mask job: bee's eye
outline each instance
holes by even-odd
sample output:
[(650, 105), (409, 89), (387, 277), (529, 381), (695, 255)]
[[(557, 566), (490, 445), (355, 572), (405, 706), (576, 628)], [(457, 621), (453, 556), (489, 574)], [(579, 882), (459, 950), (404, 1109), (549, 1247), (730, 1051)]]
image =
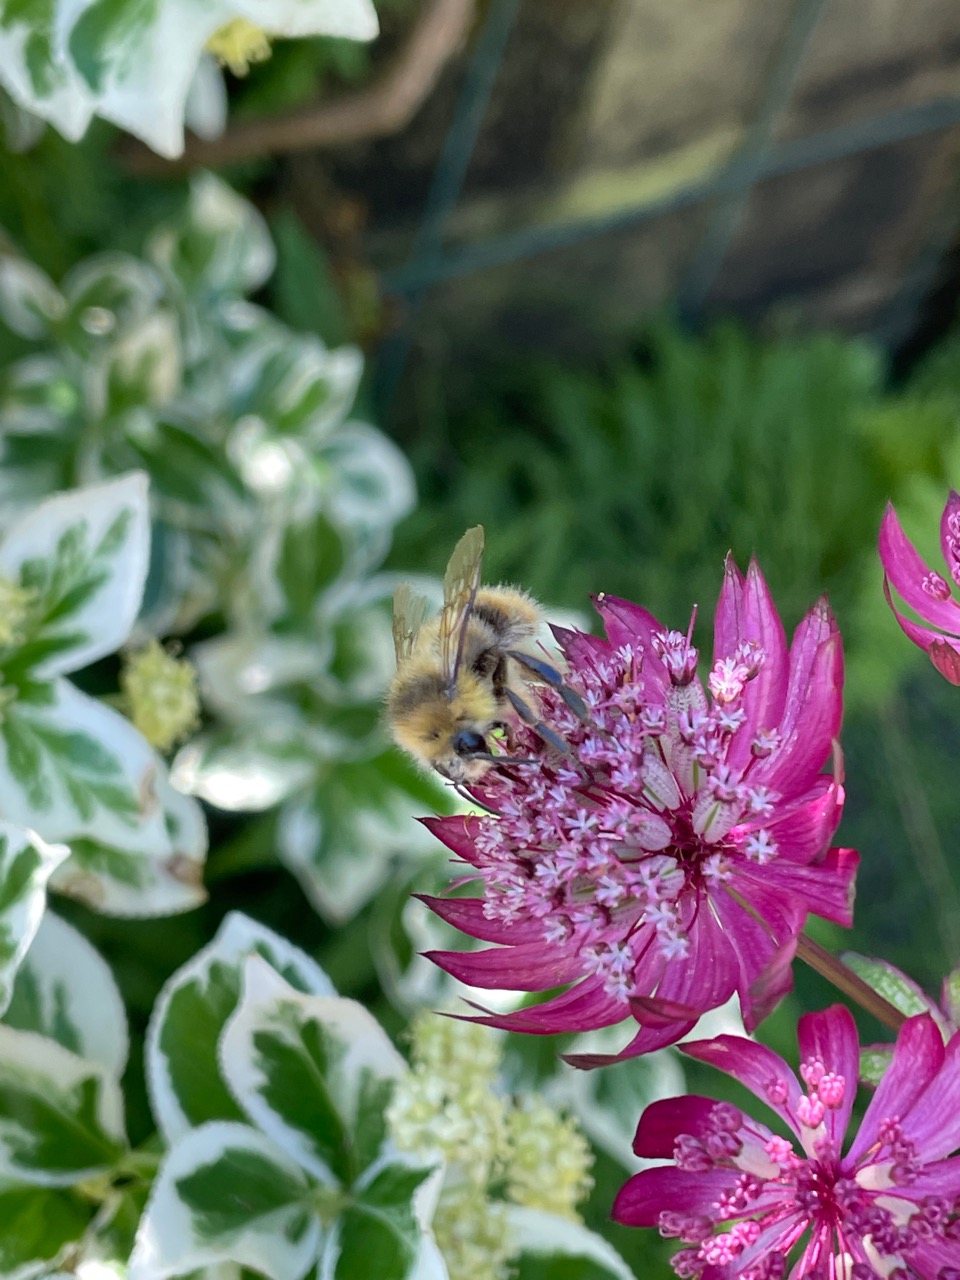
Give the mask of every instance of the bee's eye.
[(468, 730), (460, 730), (453, 736), (452, 743), (454, 752), (459, 756), (465, 756), (477, 753), (485, 753), (487, 749), (484, 737), (476, 731)]

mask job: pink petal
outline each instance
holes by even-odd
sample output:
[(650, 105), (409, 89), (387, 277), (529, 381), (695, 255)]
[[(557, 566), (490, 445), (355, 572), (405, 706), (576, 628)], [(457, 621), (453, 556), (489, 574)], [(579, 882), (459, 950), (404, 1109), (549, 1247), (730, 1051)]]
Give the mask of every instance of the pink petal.
[[(683, 1053), (718, 1068), (735, 1078), (781, 1117), (799, 1138), (799, 1128), (795, 1119), (796, 1107), (804, 1090), (787, 1063), (769, 1048), (740, 1037), (722, 1035), (711, 1040), (687, 1041), (680, 1048)], [(771, 1099), (767, 1087), (774, 1081), (783, 1081), (788, 1096), (783, 1104)]]
[(686, 1095), (661, 1099), (647, 1106), (640, 1119), (633, 1145), (634, 1154), (642, 1158), (672, 1160), (677, 1136), (684, 1134), (700, 1137), (711, 1131), (709, 1123), (712, 1114), (717, 1105), (717, 1100), (699, 1095)]
[(641, 1171), (629, 1179), (615, 1199), (611, 1215), (613, 1220), (629, 1226), (656, 1226), (661, 1212), (667, 1210), (691, 1213), (713, 1218), (716, 1214), (715, 1206), (723, 1192), (732, 1189), (737, 1177), (735, 1170), (713, 1170), (700, 1173), (690, 1173), (669, 1166)]
[(933, 1020), (926, 1014), (909, 1018), (899, 1032), (893, 1054), (893, 1059), (871, 1100), (849, 1153), (848, 1160), (859, 1162), (874, 1143), (881, 1120), (896, 1115), (903, 1119), (928, 1087), (943, 1065), (945, 1054), (943, 1039)]
[(759, 729), (776, 727), (781, 722), (787, 690), (789, 667), (785, 633), (766, 583), (756, 561), (751, 559), (745, 583), (728, 555), (723, 588), (715, 622), (714, 659), (732, 655), (738, 644), (744, 641), (755, 641), (764, 652), (765, 660), (757, 676), (746, 685), (741, 704), (747, 715), (747, 720), (730, 744), (728, 763), (735, 768), (743, 767), (751, 757), (751, 743)]
[[(942, 641), (943, 637), (940, 631), (919, 624), (906, 617), (898, 608), (893, 599), (886, 575), (883, 582), (883, 589), (884, 595), (901, 628), (910, 640), (919, 647), (928, 651), (935, 642)], [(954, 620), (953, 629), (956, 630), (958, 620)]]
[(825, 1010), (801, 1016), (798, 1026), (798, 1040), (801, 1062), (817, 1057), (829, 1071), (843, 1076), (846, 1085), (841, 1105), (835, 1109), (827, 1108), (824, 1119), (827, 1129), (839, 1152), (850, 1117), (856, 1095), (859, 1072), (859, 1039), (853, 1016), (845, 1006), (834, 1005)]
[[(907, 1115), (902, 1116), (903, 1129), (907, 1137), (915, 1142), (920, 1160), (927, 1162), (948, 1156), (960, 1146), (960, 1034), (954, 1036), (946, 1047), (944, 1059), (937, 1073), (920, 1095)], [(919, 1069), (921, 1073), (928, 1068), (929, 1060), (921, 1060)], [(929, 1036), (927, 1053), (933, 1054), (933, 1038)]]
[(942, 514), (940, 524), (940, 535), (942, 554), (950, 576), (956, 583), (959, 579), (954, 575), (960, 571), (960, 557), (956, 554), (957, 542), (956, 537), (951, 528), (951, 524), (957, 526), (960, 522), (960, 494), (955, 490), (951, 490)]
[[(960, 1273), (960, 1242), (949, 1240), (939, 1241), (934, 1239), (926, 1242), (920, 1241), (912, 1248), (904, 1252), (904, 1256), (909, 1262), (911, 1271), (914, 1275), (924, 1277), (952, 1276)], [(953, 1190), (955, 1193), (957, 1184), (954, 1180)]]
[(781, 1001), (792, 989), (792, 966), (795, 958), (798, 938), (792, 935), (778, 948), (750, 987), (746, 1001), (741, 995), (741, 1008), (745, 1029), (752, 1033), (761, 1022), (774, 1011)]
[[(712, 910), (706, 894), (700, 894), (695, 898), (691, 895), (683, 905), (681, 919), (690, 941), (690, 951), (684, 959), (668, 962), (654, 998), (647, 1001), (647, 1013), (659, 1011), (669, 1017), (685, 1021), (724, 1003), (737, 987), (738, 965), (734, 952), (735, 940), (728, 937)], [(646, 1026), (646, 1018), (639, 1016), (637, 1021)]]
[(790, 651), (790, 677), (783, 718), (780, 722), (781, 746), (755, 770), (754, 779), (790, 796), (806, 791), (828, 757), (832, 743), (838, 734), (842, 711), (843, 654), (839, 632), (834, 618), (825, 601), (820, 601), (797, 628)]
[(422, 954), (450, 974), (468, 985), (486, 989), (536, 991), (552, 990), (581, 976), (582, 966), (576, 957), (568, 957), (556, 948), (546, 947), (542, 940), (536, 942), (503, 947), (495, 947), (472, 952), (428, 950)]
[(419, 819), (422, 824), (454, 853), (466, 861), (475, 864), (478, 858), (475, 846), (476, 838), (480, 830), (481, 817), (457, 815), (446, 817), (432, 817)]
[(854, 849), (832, 848), (817, 866), (803, 866), (777, 860), (767, 866), (739, 865), (732, 880), (742, 891), (744, 898), (760, 910), (765, 911), (762, 903), (775, 901), (777, 895), (789, 896), (803, 910), (848, 927), (852, 925), (856, 873), (859, 865), (859, 854)]
[(960, 685), (960, 649), (953, 642), (941, 639), (933, 642), (929, 649), (929, 655), (933, 664), (941, 675), (954, 685)]
[(587, 1070), (613, 1065), (674, 1044), (693, 1029), (698, 1019), (694, 1019), (685, 1022), (667, 1021), (658, 1027), (643, 1026), (620, 1053), (612, 1054), (591, 1053), (577, 1054), (562, 1054), (563, 1059), (570, 1065), (578, 1069)]
[(619, 598), (603, 594), (593, 597), (593, 602), (603, 621), (607, 637), (615, 649), (625, 645), (644, 650), (644, 676), (656, 682), (663, 689), (670, 688), (670, 680), (663, 664), (652, 647), (653, 636), (664, 633), (666, 628), (649, 612), (637, 605)]
[(443, 898), (422, 894), (414, 894), (417, 898), (441, 918), (466, 934), (482, 941), (509, 944), (542, 941), (542, 923), (534, 921), (514, 921), (510, 923), (488, 919), (484, 913), (484, 901), (478, 898)]
[(744, 578), (730, 552), (725, 558), (724, 577), (714, 617), (714, 640), (713, 655), (715, 659), (733, 654), (743, 635), (743, 598)]
[(922, 581), (931, 571), (904, 533), (892, 504), (888, 504), (881, 526), (879, 538), (879, 554), (887, 577), (899, 595), (921, 618), (939, 628), (954, 633), (960, 630), (960, 607), (953, 599), (937, 600), (923, 590)]
[(607, 656), (610, 651), (610, 645), (606, 640), (580, 631), (552, 625), (550, 629), (570, 666), (575, 669), (584, 666), (592, 669), (597, 661)]
[(476, 1008), (480, 1009), (482, 1016), (463, 1019), (515, 1031), (521, 1031), (533, 1034), (549, 1034), (586, 1031), (616, 1024), (624, 1020), (629, 1011), (621, 1000), (606, 993), (599, 979), (581, 981), (569, 990), (542, 1003), (505, 1014), (498, 1014), (470, 1002)]
[(773, 818), (766, 820), (760, 819), (737, 828), (737, 832), (749, 832), (765, 827), (775, 839), (779, 850), (778, 862), (788, 859), (805, 865), (824, 853), (840, 820), (844, 799), (843, 787), (826, 775), (818, 775), (803, 797), (790, 802), (777, 804)]

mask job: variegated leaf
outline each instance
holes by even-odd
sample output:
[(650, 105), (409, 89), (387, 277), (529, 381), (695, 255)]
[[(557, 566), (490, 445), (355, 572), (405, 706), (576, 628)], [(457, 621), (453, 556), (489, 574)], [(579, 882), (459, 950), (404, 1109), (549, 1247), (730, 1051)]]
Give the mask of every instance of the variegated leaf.
[(169, 1142), (208, 1119), (242, 1119), (241, 1110), (223, 1082), (218, 1063), (218, 1044), (224, 1026), (240, 1000), (243, 965), (246, 957), (256, 953), (300, 991), (332, 996), (334, 989), (324, 973), (309, 957), (277, 934), (238, 912), (227, 915), (212, 942), (173, 975), (157, 999), (147, 1033), (146, 1070), (154, 1116), (161, 1131)]
[(124, 1003), (108, 965), (81, 932), (48, 910), (20, 969), (5, 1020), (10, 1027), (47, 1036), (81, 1057), (101, 1065), (118, 1080), (126, 1064), (128, 1049), (127, 1021)]
[(46, 889), (51, 874), (70, 852), (65, 845), (47, 845), (32, 832), (0, 820), (0, 1016), (6, 1010), (10, 1000), (17, 971), (41, 924), (46, 906)]
[(380, 1155), (386, 1138), (384, 1115), (395, 1081), (407, 1071), (405, 1062), (371, 1014), (357, 1002), (335, 996), (303, 994), (295, 990), (258, 955), (246, 960), (242, 1001), (225, 1027), (219, 1051), (222, 1075), (241, 1109), (260, 1129), (322, 1182), (352, 1187)]
[(83, 1059), (45, 1036), (0, 1025), (0, 1175), (21, 1183), (52, 1187), (68, 1186), (110, 1169), (126, 1148), (120, 1083), (100, 1064)]
[(253, 1269), (273, 1280), (301, 1280), (316, 1260), (322, 1227), (311, 1196), (312, 1188), (301, 1169), (263, 1135), (245, 1125), (221, 1122), (204, 1125), (182, 1136), (170, 1151), (160, 1169), (138, 1231), (127, 1280), (159, 1280), (231, 1261)]

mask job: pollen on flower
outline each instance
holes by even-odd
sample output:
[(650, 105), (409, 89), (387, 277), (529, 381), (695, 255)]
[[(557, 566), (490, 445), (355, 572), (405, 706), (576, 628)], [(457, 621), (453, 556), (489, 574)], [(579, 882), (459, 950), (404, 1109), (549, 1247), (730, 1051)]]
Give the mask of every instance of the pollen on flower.
[(243, 77), (248, 73), (251, 65), (267, 60), (271, 54), (270, 39), (265, 31), (245, 18), (237, 18), (230, 21), (213, 33), (207, 41), (206, 50), (212, 54), (236, 76)]
[(12, 646), (20, 643), (23, 638), (24, 627), (29, 618), (31, 609), (37, 594), (33, 589), (24, 587), (5, 576), (0, 576), (0, 646)]
[(514, 1202), (527, 1207), (542, 1209), (580, 1222), (576, 1208), (593, 1186), (591, 1172), (593, 1157), (587, 1142), (575, 1121), (570, 1116), (562, 1116), (538, 1097), (528, 1097), (523, 1104), (514, 1108), (508, 1116), (507, 1196)]
[(154, 747), (165, 753), (199, 725), (199, 701), (195, 668), (185, 660), (177, 658), (152, 639), (147, 645), (127, 656), (120, 683), (134, 725)]

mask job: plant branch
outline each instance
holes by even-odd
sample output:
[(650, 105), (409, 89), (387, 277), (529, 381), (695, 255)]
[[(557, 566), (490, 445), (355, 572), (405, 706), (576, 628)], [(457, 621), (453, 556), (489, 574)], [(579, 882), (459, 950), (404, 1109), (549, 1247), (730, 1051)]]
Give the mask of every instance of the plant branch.
[(800, 934), (796, 954), (815, 971), (832, 983), (840, 992), (854, 1001), (894, 1033), (899, 1032), (907, 1016), (879, 994), (839, 959), (806, 935)]
[(127, 170), (141, 176), (174, 175), (200, 166), (215, 167), (269, 155), (284, 154), (395, 134), (409, 122), (431, 92), (444, 66), (466, 38), (474, 10), (474, 0), (425, 0), (422, 12), (407, 41), (394, 60), (377, 80), (363, 89), (274, 116), (233, 122), (219, 137), (205, 140), (190, 135), (181, 157), (166, 161), (137, 140), (125, 137), (118, 146), (118, 153)]

